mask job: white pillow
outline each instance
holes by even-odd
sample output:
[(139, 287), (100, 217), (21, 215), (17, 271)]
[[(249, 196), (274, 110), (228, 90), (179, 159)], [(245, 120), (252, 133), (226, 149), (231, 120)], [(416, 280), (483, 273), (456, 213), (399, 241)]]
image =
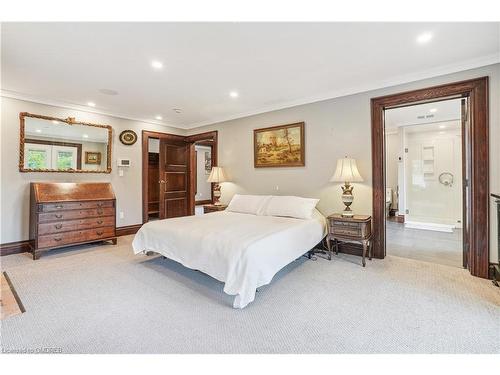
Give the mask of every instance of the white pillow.
[(268, 216), (279, 216), (303, 219), (311, 219), (313, 216), (314, 210), (320, 199), (305, 198), (293, 196), (272, 196), (265, 208), (264, 214)]
[(267, 195), (243, 195), (235, 194), (226, 209), (226, 211), (258, 215), (263, 215), (263, 212), (267, 203), (271, 197)]

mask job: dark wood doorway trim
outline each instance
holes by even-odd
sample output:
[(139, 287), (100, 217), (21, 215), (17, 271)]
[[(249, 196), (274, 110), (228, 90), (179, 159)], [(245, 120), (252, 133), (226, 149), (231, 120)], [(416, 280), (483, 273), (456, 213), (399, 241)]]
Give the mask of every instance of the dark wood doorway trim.
[(458, 98), (465, 97), (469, 99), (470, 127), (469, 131), (470, 139), (469, 149), (471, 157), (468, 161), (471, 174), (470, 185), (471, 197), (470, 206), (468, 210), (470, 217), (470, 229), (468, 267), (472, 275), (484, 278), (488, 278), (489, 256), (489, 143), (488, 104), (488, 77), (481, 78), (410, 91), (371, 99), (372, 162), (373, 190), (373, 255), (378, 258), (384, 258), (386, 254), (385, 240), (385, 146), (384, 111), (388, 108), (435, 101), (454, 97)]
[(161, 139), (184, 142), (186, 137), (179, 135), (150, 131), (143, 130), (142, 133), (142, 224), (146, 223), (148, 220), (148, 169), (149, 153), (148, 155), (149, 147), (149, 139)]
[(195, 205), (194, 194), (196, 181), (193, 171), (193, 160), (195, 156), (194, 144), (212, 145), (212, 165), (217, 166), (218, 161), (217, 157), (218, 153), (218, 135), (217, 131), (213, 131), (187, 136), (143, 130), (142, 133), (142, 224), (146, 223), (148, 220), (148, 165), (149, 138), (176, 141), (182, 141), (190, 144), (189, 167), (189, 197), (188, 204), (190, 214), (194, 214)]
[[(192, 165), (196, 165), (196, 158), (195, 145), (202, 145), (211, 147), (211, 158), (212, 166), (218, 166), (218, 131), (209, 131), (211, 132), (206, 132), (189, 136), (186, 137), (186, 141), (191, 144), (190, 151), (190, 158)], [(196, 173), (190, 173), (190, 191), (195, 193), (196, 189)], [(191, 214), (194, 214), (196, 204), (194, 194), (192, 194), (192, 201), (190, 201)], [(213, 203), (213, 190), (214, 184), (212, 184), (211, 189), (211, 201), (206, 203)]]

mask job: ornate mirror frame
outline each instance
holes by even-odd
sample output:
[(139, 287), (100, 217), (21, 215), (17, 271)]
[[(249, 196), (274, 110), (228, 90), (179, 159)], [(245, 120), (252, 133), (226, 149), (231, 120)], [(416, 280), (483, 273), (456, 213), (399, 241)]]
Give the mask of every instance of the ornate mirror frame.
[[(111, 173), (111, 160), (112, 138), (112, 127), (109, 125), (105, 125), (76, 121), (74, 117), (69, 117), (65, 119), (55, 117), (33, 114), (26, 112), (22, 112), (19, 114), (20, 120), (20, 131), (19, 154), (19, 171), (24, 173), (29, 172), (41, 172), (64, 173)], [(25, 132), (25, 118), (28, 117), (52, 121), (56, 121), (65, 123), (69, 125), (79, 125), (95, 127), (107, 129), (108, 133), (107, 158), (107, 165), (105, 170), (83, 170), (79, 169), (73, 170), (40, 169), (35, 169), (25, 168), (24, 163), (24, 154)]]

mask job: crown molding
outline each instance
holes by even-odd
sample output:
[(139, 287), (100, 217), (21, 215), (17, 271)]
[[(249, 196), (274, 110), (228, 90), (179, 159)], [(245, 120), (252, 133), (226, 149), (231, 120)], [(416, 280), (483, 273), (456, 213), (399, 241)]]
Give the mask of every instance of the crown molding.
[(187, 128), (162, 122), (144, 118), (140, 118), (118, 113), (101, 110), (99, 109), (66, 102), (59, 100), (48, 99), (8, 90), (1, 89), (0, 92), (0, 97), (4, 97), (9, 98), (31, 102), (33, 103), (74, 110), (89, 113), (103, 115), (121, 119), (141, 122), (156, 125), (184, 130)]
[(117, 118), (135, 121), (183, 130), (190, 130), (219, 123), (247, 117), (264, 113), (332, 99), (395, 86), (437, 77), (499, 63), (500, 61), (500, 52), (494, 54), (488, 55), (454, 64), (439, 67), (428, 70), (400, 76), (385, 80), (371, 82), (361, 86), (331, 91), (290, 101), (283, 102), (279, 104), (261, 107), (256, 109), (231, 115), (214, 118), (200, 122), (181, 125), (174, 125), (148, 119), (135, 117), (120, 113), (110, 112), (106, 111), (57, 100), (42, 98), (7, 90), (0, 90), (0, 96), (68, 109), (109, 116)]
[(246, 117), (283, 109), (332, 99), (391, 87), (446, 75), (490, 65), (500, 63), (500, 52), (494, 54), (488, 55), (475, 59), (465, 61), (457, 64), (453, 64), (415, 73), (404, 75), (386, 80), (371, 82), (361, 86), (332, 91), (318, 95), (306, 97), (272, 106), (261, 107), (258, 109), (229, 116), (221, 117), (201, 122), (190, 124), (185, 128), (189, 130)]

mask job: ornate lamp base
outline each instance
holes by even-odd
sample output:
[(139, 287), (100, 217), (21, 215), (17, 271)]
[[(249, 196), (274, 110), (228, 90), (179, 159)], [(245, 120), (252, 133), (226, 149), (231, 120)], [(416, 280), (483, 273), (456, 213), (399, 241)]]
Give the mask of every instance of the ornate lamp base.
[(353, 217), (354, 215), (353, 211), (349, 208), (352, 203), (354, 198), (352, 193), (353, 187), (347, 182), (345, 182), (345, 185), (341, 187), (343, 192), (342, 196), (342, 200), (344, 204), (346, 207), (342, 213), (343, 218), (344, 217)]
[(218, 183), (214, 183), (213, 192), (213, 204), (216, 205), (220, 205), (223, 204), (219, 201), (221, 196), (221, 188), (219, 184)]

